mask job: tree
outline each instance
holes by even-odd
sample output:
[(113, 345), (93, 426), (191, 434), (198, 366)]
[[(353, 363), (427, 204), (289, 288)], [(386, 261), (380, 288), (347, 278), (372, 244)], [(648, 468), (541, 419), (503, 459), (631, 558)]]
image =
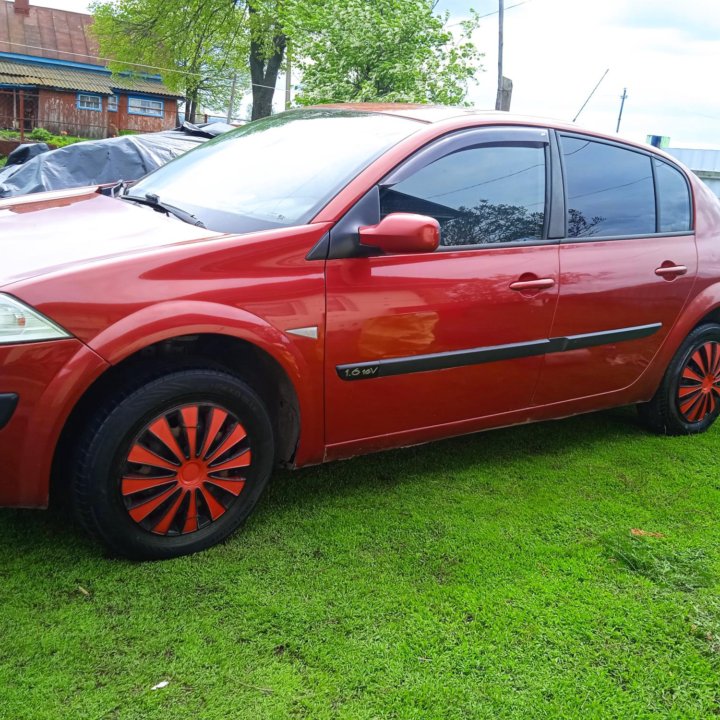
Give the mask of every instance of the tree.
[(276, 84), (290, 43), (304, 73), (300, 103), (375, 100), (450, 103), (462, 102), (468, 81), (477, 71), (479, 56), (468, 36), (477, 23), (475, 19), (462, 24), (462, 37), (457, 43), (447, 25), (447, 16), (435, 15), (432, 0), (204, 0), (97, 0), (93, 6), (95, 29), (102, 54), (114, 59), (111, 66), (115, 71), (143, 70), (143, 66), (157, 67), (169, 88), (185, 93), (190, 120), (199, 101), (217, 109), (226, 105), (234, 73), (250, 77), (253, 99), (252, 120), (270, 115)]
[(93, 30), (99, 42), (101, 55), (112, 58), (111, 69), (117, 72), (126, 72), (159, 74), (170, 89), (184, 94), (186, 101), (186, 118), (193, 122), (199, 104), (215, 107), (227, 107), (233, 75), (239, 73), (241, 83), (247, 77), (246, 62), (248, 43), (247, 22), (243, 10), (229, 0), (110, 0), (91, 5), (95, 19)]
[(302, 48), (302, 82), (297, 101), (302, 104), (357, 101), (411, 102), (430, 102), (442, 104), (457, 104), (463, 102), (467, 91), (467, 84), (480, 67), (480, 55), (469, 37), (477, 25), (477, 17), (473, 12), (472, 19), (460, 24), (460, 37), (456, 40), (447, 25), (448, 15), (441, 16), (434, 13), (435, 3), (429, 0), (346, 0), (340, 5), (331, 1), (316, 4), (314, 12), (309, 11), (305, 26), (297, 29)]

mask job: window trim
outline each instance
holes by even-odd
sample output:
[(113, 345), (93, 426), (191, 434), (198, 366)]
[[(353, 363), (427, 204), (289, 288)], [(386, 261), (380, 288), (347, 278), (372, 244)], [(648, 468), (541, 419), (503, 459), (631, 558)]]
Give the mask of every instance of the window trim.
[[(400, 173), (418, 169), (448, 154), (479, 145), (498, 143), (506, 144), (509, 137), (546, 146), (546, 165), (545, 214), (557, 212), (555, 205), (557, 197), (557, 184), (554, 179), (554, 169), (550, 168), (547, 155), (552, 130), (546, 127), (529, 125), (523, 126), (497, 124), (478, 126), (452, 131), (433, 139), (401, 161), (382, 178), (366, 191), (337, 221), (329, 233), (329, 238), (324, 236), (306, 256), (307, 260), (358, 258), (382, 255), (382, 251), (359, 245), (358, 231), (360, 226), (377, 224), (380, 220), (379, 188), (393, 181), (397, 182), (404, 176)], [(545, 238), (532, 242), (518, 241), (459, 246), (441, 246), (434, 252), (463, 252), (471, 250), (485, 250), (519, 246), (530, 247), (541, 245), (557, 244), (560, 240)], [(550, 194), (551, 186), (556, 189), (555, 197)], [(558, 190), (562, 194), (562, 184)], [(548, 172), (551, 180), (547, 182)]]
[(548, 237), (552, 218), (556, 212), (555, 207), (556, 198), (553, 194), (553, 174), (550, 132), (548, 128), (536, 126), (482, 126), (456, 131), (436, 139), (418, 150), (399, 164), (377, 183), (378, 189), (392, 186), (404, 180), (431, 164), (447, 156), (483, 146), (503, 147), (512, 146), (541, 146), (544, 151), (545, 173), (544, 211), (542, 237), (532, 240), (517, 240), (499, 243), (490, 242), (462, 245), (438, 246), (435, 252), (439, 253), (535, 246), (557, 244), (558, 239)]
[[(103, 109), (102, 104), (103, 95), (95, 93), (84, 92), (78, 91), (76, 97), (76, 109), (81, 110), (93, 112), (98, 112), (102, 113)], [(88, 97), (98, 98), (99, 102), (99, 108), (82, 107), (80, 103), (81, 96)]]
[[(158, 118), (162, 119), (165, 115), (165, 104), (164, 99), (149, 96), (135, 95), (128, 95), (128, 115), (134, 115), (138, 116)], [(160, 114), (135, 110), (131, 110), (131, 102), (134, 100), (147, 100), (160, 103)]]
[[(692, 186), (686, 173), (679, 165), (652, 151), (620, 142), (584, 133), (561, 130), (552, 130), (559, 149), (560, 168), (562, 175), (562, 184), (566, 207), (565, 212), (565, 236), (559, 240), (561, 244), (566, 244), (580, 242), (598, 242), (662, 237), (695, 236), (695, 224), (694, 201)], [(590, 141), (643, 155), (649, 158), (652, 175), (655, 210), (655, 232), (646, 234), (623, 234), (604, 236), (568, 237), (567, 232), (567, 199), (568, 195), (567, 180), (567, 174), (562, 149), (562, 136), (583, 141)], [(656, 179), (654, 163), (655, 159), (665, 162), (671, 167), (679, 171), (685, 181), (690, 205), (690, 224), (689, 230), (665, 232), (659, 231), (659, 193)]]
[[(673, 163), (669, 162), (663, 157), (653, 154), (651, 161), (651, 165), (653, 169), (653, 176), (655, 181), (657, 229), (658, 233), (662, 233), (661, 226), (661, 219), (660, 194), (658, 185), (656, 179), (656, 168), (655, 163), (658, 162), (665, 164), (672, 169), (677, 171), (684, 180), (688, 194), (689, 224), (691, 228), (690, 232), (695, 233), (694, 200), (692, 191), (692, 187), (687, 176), (680, 167)], [(681, 232), (687, 235), (688, 231), (665, 231), (668, 232)]]
[[(118, 112), (119, 108), (120, 95), (113, 93), (112, 95), (108, 96), (107, 109), (108, 112)], [(110, 102), (111, 98), (116, 98), (117, 102), (114, 108), (110, 108)]]

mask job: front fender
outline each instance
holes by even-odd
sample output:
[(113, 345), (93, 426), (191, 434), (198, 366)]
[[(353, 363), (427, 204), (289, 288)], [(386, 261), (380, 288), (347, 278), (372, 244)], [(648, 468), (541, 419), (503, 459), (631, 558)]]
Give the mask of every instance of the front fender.
[(262, 318), (242, 309), (206, 301), (180, 300), (160, 303), (146, 307), (120, 320), (100, 333), (87, 343), (90, 348), (111, 365), (115, 365), (141, 350), (159, 342), (182, 336), (198, 334), (212, 334), (223, 335), (246, 341), (264, 351), (276, 361), (285, 372), (293, 386), (298, 400), (300, 416), (302, 420), (299, 446), (296, 457), (297, 464), (319, 461), (322, 457), (323, 436), (322, 423), (323, 416), (322, 399), (322, 358), (309, 343), (317, 343), (306, 338), (291, 337)]

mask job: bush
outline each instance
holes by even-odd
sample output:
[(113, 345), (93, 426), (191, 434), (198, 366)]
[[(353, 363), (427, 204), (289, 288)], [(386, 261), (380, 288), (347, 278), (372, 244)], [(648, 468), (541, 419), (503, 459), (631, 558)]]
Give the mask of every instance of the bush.
[(33, 140), (41, 142), (49, 142), (54, 138), (53, 134), (43, 128), (35, 128), (29, 135), (28, 137)]

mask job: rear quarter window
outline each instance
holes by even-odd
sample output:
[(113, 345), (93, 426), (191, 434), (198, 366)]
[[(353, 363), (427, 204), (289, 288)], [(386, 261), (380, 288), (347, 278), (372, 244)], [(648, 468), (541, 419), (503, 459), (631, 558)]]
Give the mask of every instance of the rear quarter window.
[(662, 160), (653, 159), (658, 197), (659, 232), (675, 232), (690, 231), (691, 225), (691, 208), (688, 184), (681, 172)]

